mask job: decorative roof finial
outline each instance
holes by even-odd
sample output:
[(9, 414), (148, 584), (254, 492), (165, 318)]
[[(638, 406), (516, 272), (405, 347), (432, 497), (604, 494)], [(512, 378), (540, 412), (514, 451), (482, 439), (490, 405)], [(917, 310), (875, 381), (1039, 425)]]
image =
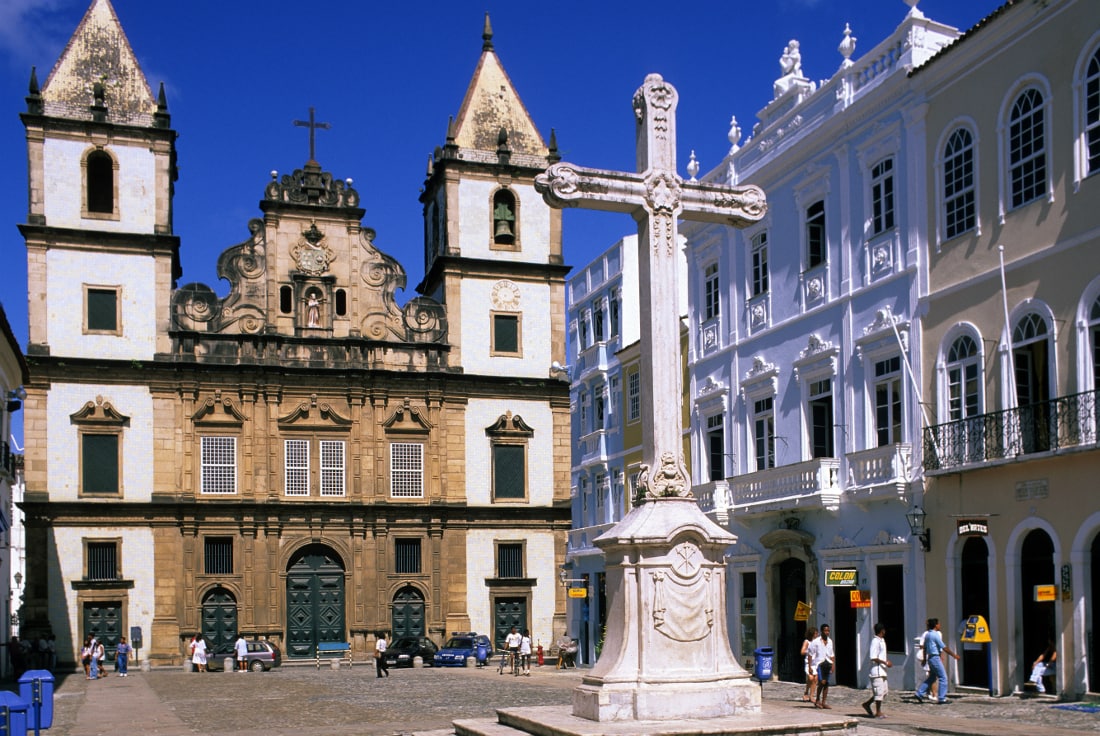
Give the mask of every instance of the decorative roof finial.
[(482, 37), (483, 37), (483, 51), (493, 51), (493, 46), (492, 41), (493, 33), (490, 21), (489, 11), (486, 11), (485, 15), (485, 19)]
[(850, 58), (854, 52), (856, 45), (857, 38), (851, 35), (850, 25), (846, 23), (844, 31), (844, 36), (837, 49), (844, 59), (842, 66), (845, 67), (852, 65)]
[(916, 7), (919, 1), (920, 0), (903, 0), (910, 8), (907, 17), (917, 18), (919, 19), (925, 17), (923, 13)]
[(558, 150), (558, 146), (556, 138), (556, 130), (552, 127), (551, 131), (548, 149), (548, 161), (551, 163), (555, 163), (561, 160), (561, 156)]
[(731, 116), (730, 127), (728, 134), (728, 139), (731, 144), (730, 154), (735, 153), (740, 147), (739, 142), (742, 135), (742, 129), (738, 124), (735, 116)]
[(39, 85), (36, 73), (36, 67), (32, 66), (29, 84), (29, 93), (26, 99), (28, 113), (37, 115), (42, 113), (43, 108)]
[(154, 114), (155, 127), (166, 128), (170, 126), (170, 116), (168, 112), (168, 107), (164, 83), (160, 82), (157, 100), (157, 108)]
[(697, 175), (700, 169), (700, 165), (696, 158), (694, 150), (692, 149), (689, 162), (686, 168), (689, 174), (691, 182), (697, 182)]
[(32, 66), (29, 84), (29, 95), (36, 95), (40, 94), (40, 90), (36, 72), (36, 66)]

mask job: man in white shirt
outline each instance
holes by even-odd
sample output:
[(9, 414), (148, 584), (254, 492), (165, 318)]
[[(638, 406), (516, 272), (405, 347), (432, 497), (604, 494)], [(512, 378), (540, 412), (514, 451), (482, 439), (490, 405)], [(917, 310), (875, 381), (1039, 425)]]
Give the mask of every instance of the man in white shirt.
[(376, 678), (389, 677), (388, 668), (384, 655), (387, 649), (385, 634), (378, 634), (375, 646), (376, 674)]
[(834, 643), (830, 638), (830, 627), (827, 623), (820, 626), (820, 635), (810, 644), (811, 666), (818, 676), (818, 686), (815, 698), (815, 707), (823, 709), (832, 709), (827, 703), (827, 697), (829, 685), (829, 680), (835, 661)]
[(235, 644), (235, 650), (238, 668), (238, 672), (247, 672), (247, 653), (248, 649), (247, 642), (243, 633), (239, 633), (238, 638)]
[[(888, 691), (887, 676), (887, 671), (892, 665), (888, 658), (885, 640), (885, 628), (883, 624), (877, 622), (874, 626), (875, 635), (871, 642), (869, 656), (871, 663), (870, 678), (871, 682), (872, 696), (862, 704), (869, 717), (884, 718), (882, 711), (882, 703)], [(870, 708), (873, 702), (875, 706), (875, 712)]]
[(519, 653), (522, 640), (522, 636), (517, 632), (517, 627), (513, 626), (510, 632), (505, 639), (505, 649), (509, 652), (511, 665), (514, 673), (519, 662)]

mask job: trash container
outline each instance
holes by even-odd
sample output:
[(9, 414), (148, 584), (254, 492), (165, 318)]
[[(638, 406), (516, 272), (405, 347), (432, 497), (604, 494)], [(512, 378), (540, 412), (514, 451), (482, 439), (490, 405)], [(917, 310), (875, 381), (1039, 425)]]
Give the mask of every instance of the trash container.
[(27, 728), (27, 717), (28, 703), (15, 693), (0, 690), (0, 728), (6, 727), (5, 736), (26, 736)]
[(773, 654), (773, 649), (770, 647), (762, 647), (754, 650), (754, 655), (755, 659), (753, 676), (762, 683), (772, 678)]
[(27, 725), (29, 729), (48, 729), (52, 726), (54, 691), (55, 678), (53, 674), (46, 670), (28, 670), (19, 678), (19, 690), (20, 698), (28, 704)]

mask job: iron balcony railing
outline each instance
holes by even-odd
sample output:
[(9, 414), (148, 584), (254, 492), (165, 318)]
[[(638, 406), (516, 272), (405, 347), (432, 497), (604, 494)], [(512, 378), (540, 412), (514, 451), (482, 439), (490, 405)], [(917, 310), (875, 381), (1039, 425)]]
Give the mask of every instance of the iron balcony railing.
[(1100, 421), (1100, 389), (1014, 408), (974, 416), (926, 428), (924, 432), (924, 464), (926, 471), (947, 470), (963, 466), (1074, 447), (1088, 446), (1097, 444)]

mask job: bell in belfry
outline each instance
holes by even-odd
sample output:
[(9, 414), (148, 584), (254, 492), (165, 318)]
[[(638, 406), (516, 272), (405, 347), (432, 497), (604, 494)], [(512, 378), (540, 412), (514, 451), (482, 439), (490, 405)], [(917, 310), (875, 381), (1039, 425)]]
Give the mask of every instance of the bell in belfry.
[(493, 212), (494, 220), (494, 242), (501, 244), (510, 244), (514, 242), (515, 234), (512, 223), (514, 222), (515, 216), (512, 207), (506, 202), (498, 200)]
[(499, 219), (496, 221), (495, 232), (497, 239), (501, 239), (502, 237), (511, 238), (515, 235), (514, 234), (512, 227), (509, 221), (505, 219)]

